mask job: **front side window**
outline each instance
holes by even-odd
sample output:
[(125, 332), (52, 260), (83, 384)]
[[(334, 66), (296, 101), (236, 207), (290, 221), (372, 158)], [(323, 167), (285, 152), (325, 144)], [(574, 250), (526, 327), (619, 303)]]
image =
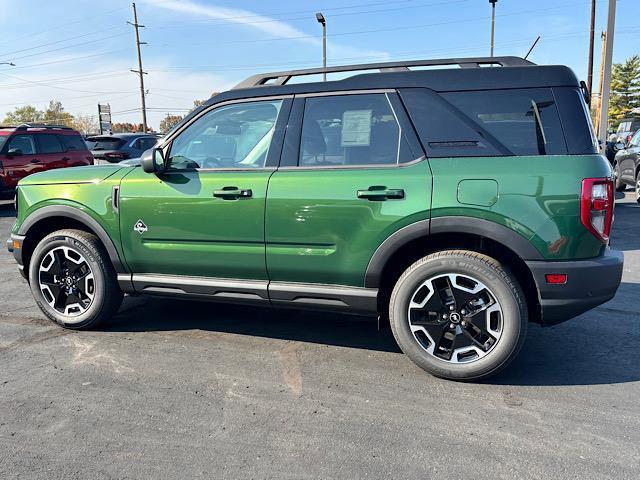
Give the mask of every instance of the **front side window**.
[(7, 148), (7, 152), (15, 151), (19, 151), (24, 155), (28, 155), (35, 154), (36, 151), (33, 136), (29, 135), (14, 135), (9, 141)]
[(265, 164), (282, 101), (274, 100), (227, 105), (211, 110), (193, 122), (173, 140), (168, 161), (170, 169), (217, 168), (262, 168)]
[(636, 147), (640, 146), (640, 130), (638, 130), (630, 142), (630, 146)]
[(555, 101), (551, 89), (526, 89), (452, 92), (441, 95), (479, 126), (493, 136), (515, 155), (543, 155), (566, 154), (567, 150)]
[(298, 166), (318, 166), (322, 167), (364, 165), (388, 165), (413, 160), (409, 147), (386, 94), (358, 94), (356, 95), (328, 96), (307, 98), (305, 102)]

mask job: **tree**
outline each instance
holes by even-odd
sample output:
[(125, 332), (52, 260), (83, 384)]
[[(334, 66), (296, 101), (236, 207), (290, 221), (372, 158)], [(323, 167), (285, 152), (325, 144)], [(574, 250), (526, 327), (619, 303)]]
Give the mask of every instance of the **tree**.
[(632, 109), (640, 107), (640, 55), (634, 55), (620, 64), (614, 64), (612, 70), (611, 91), (609, 107), (609, 118), (611, 123), (616, 123), (623, 118), (629, 115)]
[(183, 117), (178, 115), (167, 114), (164, 119), (161, 120), (159, 127), (161, 132), (165, 133), (175, 126), (179, 122), (181, 121)]
[(128, 133), (142, 131), (142, 124), (134, 124), (127, 122), (122, 122), (120, 123), (113, 123), (112, 128), (113, 133)]
[(28, 105), (21, 107), (16, 107), (13, 112), (9, 112), (5, 117), (3, 123), (7, 125), (19, 125), (25, 123), (29, 123), (38, 122), (42, 121), (44, 115), (42, 111), (38, 110), (32, 105)]
[(47, 109), (44, 113), (43, 118), (44, 122), (52, 124), (63, 125), (68, 126), (72, 126), (73, 120), (73, 116), (67, 112), (64, 111), (64, 108), (61, 102), (56, 100), (51, 100)]
[(97, 122), (96, 117), (89, 115), (78, 115), (74, 118), (71, 126), (83, 134), (94, 134), (99, 132), (99, 127)]

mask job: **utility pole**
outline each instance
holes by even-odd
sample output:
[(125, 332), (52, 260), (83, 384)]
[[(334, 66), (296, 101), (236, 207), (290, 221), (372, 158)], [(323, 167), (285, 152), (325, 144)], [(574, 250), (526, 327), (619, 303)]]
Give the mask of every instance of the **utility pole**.
[[(317, 21), (322, 25), (323, 33), (322, 45), (323, 51), (323, 68), (327, 68), (326, 47), (326, 20), (321, 12), (317, 12), (316, 17)], [(327, 81), (327, 76), (326, 72), (323, 72), (323, 81)]]
[(599, 84), (598, 94), (597, 96), (598, 102), (596, 107), (595, 128), (597, 137), (600, 138), (600, 115), (602, 104), (603, 81), (605, 52), (606, 40), (606, 32), (602, 30), (601, 35), (601, 59), (600, 63)]
[(589, 40), (588, 68), (587, 83), (588, 90), (590, 94), (592, 93), (593, 75), (593, 67), (594, 45), (595, 16), (596, 14), (596, 0), (592, 0), (591, 3), (590, 33)]
[(606, 148), (606, 141), (608, 125), (608, 119), (609, 101), (611, 85), (611, 80), (612, 60), (614, 36), (615, 24), (615, 20), (616, 0), (609, 0), (608, 11), (607, 29), (605, 54), (603, 74), (603, 85), (601, 101), (600, 122), (600, 131), (601, 151), (604, 152)]
[(496, 4), (498, 0), (489, 0), (489, 2), (492, 6), (491, 28), (490, 50), (490, 57), (494, 57), (494, 43), (495, 21), (495, 12)]
[(143, 28), (146, 26), (138, 24), (136, 5), (134, 1), (132, 4), (134, 17), (134, 23), (126, 22), (134, 26), (136, 35), (136, 43), (138, 59), (138, 70), (130, 70), (139, 75), (141, 96), (142, 122), (143, 128), (143, 133), (147, 132), (146, 103), (145, 97), (144, 78), (145, 73), (143, 70), (142, 65), (141, 50), (140, 46), (147, 43), (140, 41), (139, 28)]

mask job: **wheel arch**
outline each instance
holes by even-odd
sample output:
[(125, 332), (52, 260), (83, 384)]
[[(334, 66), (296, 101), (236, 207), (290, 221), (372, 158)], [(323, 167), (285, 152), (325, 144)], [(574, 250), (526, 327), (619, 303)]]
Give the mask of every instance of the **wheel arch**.
[(541, 318), (539, 294), (534, 278), (524, 260), (543, 260), (542, 256), (535, 247), (515, 231), (491, 221), (469, 217), (439, 217), (431, 220), (423, 220), (402, 228), (387, 238), (378, 248), (370, 260), (365, 276), (365, 288), (379, 288), (379, 311), (384, 311), (386, 302), (397, 279), (406, 268), (420, 258), (440, 250), (465, 249), (489, 255), (506, 265), (513, 272), (524, 291), (529, 309), (529, 318), (537, 322)]
[(22, 222), (17, 233), (25, 238), (22, 250), (22, 259), (26, 272), (32, 254), (39, 241), (51, 232), (66, 228), (74, 228), (86, 231), (95, 235), (106, 249), (113, 267), (117, 273), (126, 273), (127, 271), (111, 238), (101, 224), (87, 213), (77, 208), (63, 205), (49, 205), (41, 208), (32, 213)]

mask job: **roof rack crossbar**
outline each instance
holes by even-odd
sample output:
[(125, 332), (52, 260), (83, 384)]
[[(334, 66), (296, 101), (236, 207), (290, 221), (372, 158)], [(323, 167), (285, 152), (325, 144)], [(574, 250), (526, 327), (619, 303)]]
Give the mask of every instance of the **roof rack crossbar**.
[(18, 130), (27, 130), (28, 128), (49, 129), (56, 129), (73, 130), (72, 128), (67, 126), (61, 125), (48, 124), (40, 123), (24, 123), (15, 127)]
[(275, 72), (252, 75), (236, 85), (233, 89), (248, 88), (266, 85), (284, 85), (293, 77), (317, 74), (355, 71), (362, 70), (379, 70), (380, 72), (407, 71), (409, 67), (426, 66), (458, 65), (462, 68), (477, 68), (483, 65), (498, 65), (507, 67), (516, 66), (529, 66), (535, 64), (522, 58), (513, 56), (505, 56), (501, 57), (480, 57), (416, 60), (348, 65)]

